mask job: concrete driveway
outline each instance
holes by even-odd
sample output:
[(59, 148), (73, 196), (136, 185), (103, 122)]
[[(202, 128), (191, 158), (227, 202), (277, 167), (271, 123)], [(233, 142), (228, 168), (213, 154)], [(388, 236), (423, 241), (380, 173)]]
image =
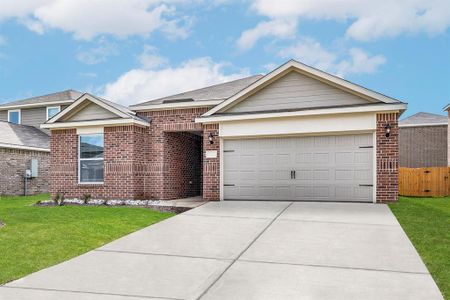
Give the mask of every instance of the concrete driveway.
[(346, 299), (384, 300), (395, 299), (443, 299), (436, 285), (411, 243), (386, 205), (339, 203), (239, 202), (217, 202), (207, 204), (129, 235), (81, 256), (0, 287), (0, 299), (100, 299), (104, 300), (131, 299)]

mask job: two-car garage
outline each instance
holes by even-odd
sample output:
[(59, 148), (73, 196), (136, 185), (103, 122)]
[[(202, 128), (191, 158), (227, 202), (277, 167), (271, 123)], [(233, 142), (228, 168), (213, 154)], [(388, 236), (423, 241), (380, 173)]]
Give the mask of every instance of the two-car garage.
[(228, 200), (268, 200), (311, 201), (340, 201), (373, 202), (374, 156), (373, 133), (361, 134), (263, 138), (227, 139), (223, 140), (223, 199)]

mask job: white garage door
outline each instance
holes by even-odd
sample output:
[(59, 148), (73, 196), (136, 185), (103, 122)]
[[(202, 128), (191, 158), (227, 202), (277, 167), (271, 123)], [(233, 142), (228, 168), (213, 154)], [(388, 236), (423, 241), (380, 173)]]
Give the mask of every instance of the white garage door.
[(224, 200), (287, 200), (340, 201), (354, 201), (373, 202), (373, 141), (372, 134), (360, 134), (358, 135), (320, 136), (227, 140), (224, 141)]

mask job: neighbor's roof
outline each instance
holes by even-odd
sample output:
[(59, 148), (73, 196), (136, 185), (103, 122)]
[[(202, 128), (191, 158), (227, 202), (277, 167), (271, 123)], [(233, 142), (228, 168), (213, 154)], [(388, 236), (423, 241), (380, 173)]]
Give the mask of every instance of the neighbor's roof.
[(419, 112), (409, 117), (399, 121), (399, 125), (402, 126), (424, 126), (443, 125), (447, 125), (448, 123), (448, 117), (446, 116), (430, 113), (423, 112)]
[(49, 151), (50, 138), (49, 135), (38, 129), (32, 126), (22, 125), (7, 122), (3, 121), (0, 121), (0, 132), (2, 133), (0, 136), (0, 148), (8, 148), (25, 149), (41, 151)]
[(19, 107), (17, 108), (28, 106), (37, 106), (46, 104), (50, 103), (67, 102), (73, 102), (83, 94), (78, 91), (70, 89), (63, 91), (49, 94), (35, 97), (24, 99), (6, 103), (0, 104), (0, 110), (8, 108)]
[(225, 100), (245, 88), (259, 79), (263, 77), (263, 75), (254, 75), (247, 77), (243, 78), (220, 84), (218, 84), (199, 89), (189, 91), (169, 96), (148, 101), (140, 103), (130, 106), (130, 108), (138, 107), (148, 105), (154, 105), (171, 103), (180, 102), (196, 101), (219, 100)]

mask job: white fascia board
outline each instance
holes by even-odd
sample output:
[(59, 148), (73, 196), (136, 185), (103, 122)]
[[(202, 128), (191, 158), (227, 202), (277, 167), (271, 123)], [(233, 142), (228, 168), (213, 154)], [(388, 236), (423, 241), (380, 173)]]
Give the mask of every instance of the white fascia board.
[(318, 109), (298, 111), (289, 112), (269, 113), (258, 113), (250, 114), (219, 116), (202, 117), (194, 119), (196, 123), (213, 123), (230, 121), (243, 120), (274, 118), (284, 117), (307, 116), (319, 115), (336, 114), (352, 113), (373, 112), (400, 112), (406, 110), (407, 104), (401, 103), (399, 104), (394, 104), (378, 105), (359, 107), (352, 107), (334, 108)]
[(439, 126), (448, 126), (448, 122), (442, 123), (432, 123), (414, 124), (399, 124), (399, 127), (422, 127)]
[(192, 108), (210, 106), (214, 106), (219, 104), (223, 102), (223, 100), (208, 100), (204, 101), (189, 102), (171, 103), (161, 104), (147, 105), (143, 105), (133, 106), (129, 107), (130, 110), (137, 111), (155, 111), (159, 110), (176, 109), (181, 109)]
[(113, 107), (104, 103), (101, 101), (90, 95), (85, 93), (81, 96), (74, 102), (68, 107), (47, 121), (46, 124), (51, 124), (57, 121), (74, 109), (85, 101), (87, 100), (92, 102), (109, 111), (123, 118), (128, 118), (129, 116)]
[(446, 105), (443, 109), (445, 111), (449, 110), (450, 108), (450, 104)]
[(18, 149), (24, 150), (28, 150), (44, 152), (50, 152), (50, 149), (37, 147), (26, 146), (11, 144), (4, 143), (0, 143), (0, 148)]
[(17, 105), (1, 106), (0, 109), (1, 110), (25, 108), (41, 107), (52, 106), (57, 106), (67, 104), (71, 104), (75, 101), (73, 100), (66, 100), (64, 101), (59, 101), (47, 102), (39, 103), (27, 104)]
[(93, 126), (112, 126), (133, 125), (137, 125), (149, 128), (150, 124), (144, 121), (137, 120), (129, 118), (128, 119), (124, 119), (94, 120), (90, 121), (72, 122), (50, 123), (43, 123), (40, 127), (44, 129), (66, 129), (82, 127)]
[(356, 93), (357, 94), (365, 96), (371, 99), (377, 100), (386, 103), (402, 103), (395, 99), (376, 92), (363, 87), (322, 71), (298, 62), (293, 60), (291, 60), (266, 75), (249, 86), (207, 112), (203, 116), (209, 116), (225, 108), (230, 106), (233, 102), (237, 101), (262, 85), (281, 75), (286, 72), (287, 73), (291, 70), (295, 70), (301, 73), (325, 82), (330, 83), (339, 88)]

